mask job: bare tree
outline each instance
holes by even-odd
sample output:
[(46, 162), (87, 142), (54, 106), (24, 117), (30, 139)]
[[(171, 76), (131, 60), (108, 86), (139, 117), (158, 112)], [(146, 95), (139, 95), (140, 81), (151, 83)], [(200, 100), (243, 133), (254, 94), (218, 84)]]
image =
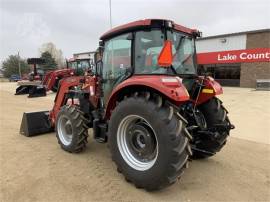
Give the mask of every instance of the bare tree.
[(63, 54), (61, 49), (57, 49), (55, 44), (51, 42), (46, 43), (42, 44), (42, 45), (39, 49), (39, 50), (41, 54), (45, 52), (49, 52), (55, 60), (57, 64), (58, 69), (59, 68), (63, 68), (64, 66), (64, 61)]

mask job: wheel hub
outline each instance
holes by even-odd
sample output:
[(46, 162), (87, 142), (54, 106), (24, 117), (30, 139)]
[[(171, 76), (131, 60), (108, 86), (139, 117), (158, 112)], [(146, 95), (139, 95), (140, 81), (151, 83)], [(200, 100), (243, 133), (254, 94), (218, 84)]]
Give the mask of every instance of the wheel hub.
[(132, 148), (132, 152), (136, 157), (137, 158), (143, 161), (148, 161), (154, 158), (154, 154), (156, 146), (155, 134), (154, 136), (152, 129), (148, 127), (148, 125), (142, 122), (138, 122), (140, 123), (135, 123), (129, 130), (128, 135), (129, 133), (128, 139), (128, 143), (131, 148)]
[(67, 146), (68, 145), (70, 144), (72, 140), (73, 130), (71, 122), (67, 116), (61, 116), (58, 121), (57, 126), (58, 134), (60, 139), (63, 144)]
[(128, 164), (133, 168), (137, 170), (142, 170), (140, 171), (146, 170), (152, 167), (157, 159), (158, 151), (158, 145), (156, 135), (154, 131), (148, 122), (143, 118), (137, 115), (129, 115), (122, 120), (119, 125), (117, 133), (117, 142), (119, 150), (123, 158), (126, 162)]

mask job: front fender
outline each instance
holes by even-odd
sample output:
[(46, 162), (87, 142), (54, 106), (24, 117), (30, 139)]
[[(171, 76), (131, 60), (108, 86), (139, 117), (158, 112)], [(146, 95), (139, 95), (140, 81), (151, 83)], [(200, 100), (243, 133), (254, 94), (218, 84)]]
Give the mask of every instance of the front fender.
[(180, 78), (175, 76), (153, 75), (135, 75), (137, 76), (133, 76), (119, 84), (112, 92), (107, 103), (106, 112), (105, 114), (106, 118), (110, 118), (111, 112), (114, 108), (116, 106), (116, 102), (120, 93), (126, 90), (130, 92), (129, 89), (135, 90), (152, 90), (160, 93), (161, 94), (174, 104), (176, 105), (180, 105), (181, 103), (189, 100), (189, 95), (185, 87), (182, 83)]

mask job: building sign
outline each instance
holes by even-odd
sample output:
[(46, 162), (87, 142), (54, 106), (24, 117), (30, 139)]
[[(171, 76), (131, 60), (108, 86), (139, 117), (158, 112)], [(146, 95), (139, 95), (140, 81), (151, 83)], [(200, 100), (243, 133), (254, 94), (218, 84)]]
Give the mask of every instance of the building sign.
[(216, 52), (198, 53), (197, 56), (197, 63), (200, 64), (212, 64), (233, 63), (239, 63), (260, 62), (270, 62), (270, 48), (258, 48), (254, 49), (239, 50), (227, 51)]

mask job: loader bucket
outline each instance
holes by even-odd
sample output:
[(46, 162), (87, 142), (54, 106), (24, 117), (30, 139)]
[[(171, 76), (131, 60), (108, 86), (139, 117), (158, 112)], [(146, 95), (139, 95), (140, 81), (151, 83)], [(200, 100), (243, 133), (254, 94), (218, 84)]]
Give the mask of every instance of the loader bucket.
[(33, 86), (30, 88), (28, 97), (30, 98), (35, 97), (39, 97), (46, 96), (46, 88), (44, 86), (40, 85), (36, 86)]
[(16, 88), (16, 92), (15, 95), (18, 95), (29, 94), (29, 92), (32, 87), (33, 86), (26, 85), (22, 85)]
[(54, 131), (54, 129), (51, 125), (49, 118), (49, 111), (39, 111), (41, 112), (36, 112), (24, 113), (23, 116), (20, 128), (20, 134), (25, 136), (29, 137), (41, 134), (48, 133)]

